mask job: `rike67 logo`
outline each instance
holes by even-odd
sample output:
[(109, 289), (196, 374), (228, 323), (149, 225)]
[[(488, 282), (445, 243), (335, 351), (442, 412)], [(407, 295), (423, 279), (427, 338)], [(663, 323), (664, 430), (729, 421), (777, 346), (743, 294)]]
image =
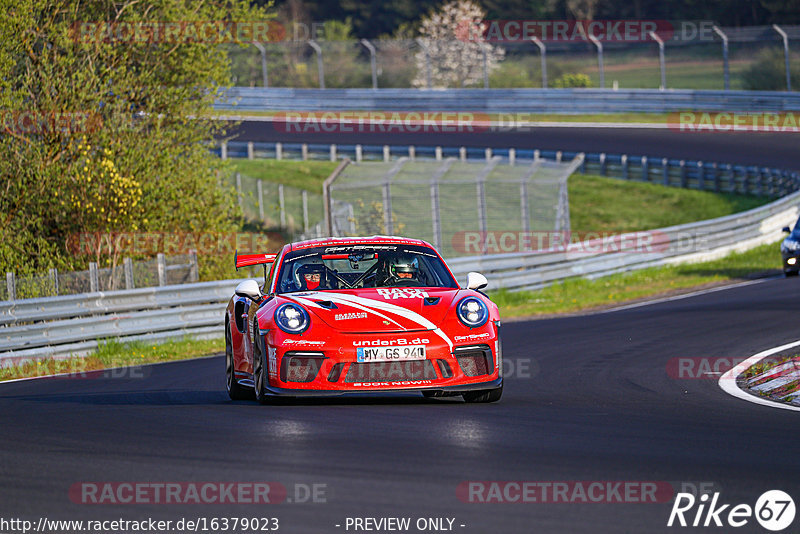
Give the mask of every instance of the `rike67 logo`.
[(705, 494), (696, 497), (690, 493), (677, 493), (667, 524), (668, 527), (676, 526), (685, 527), (720, 527), (727, 526), (737, 528), (747, 525), (754, 518), (764, 528), (770, 531), (782, 531), (792, 524), (795, 517), (795, 504), (791, 496), (780, 490), (771, 490), (762, 494), (757, 500), (753, 508), (748, 504), (721, 504), (720, 499), (720, 493), (716, 491), (713, 495)]

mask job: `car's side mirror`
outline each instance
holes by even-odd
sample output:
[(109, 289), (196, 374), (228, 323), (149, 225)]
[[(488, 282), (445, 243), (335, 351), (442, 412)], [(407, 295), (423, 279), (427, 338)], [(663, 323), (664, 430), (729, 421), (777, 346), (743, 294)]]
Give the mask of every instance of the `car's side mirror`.
[(476, 272), (469, 272), (467, 276), (467, 289), (478, 290), (483, 288), (488, 285), (488, 281), (485, 276), (480, 273)]
[(791, 229), (787, 226), (782, 229), (783, 232), (787, 233), (791, 233)]
[(262, 295), (259, 287), (257, 281), (250, 279), (252, 280), (246, 280), (242, 282), (236, 287), (235, 292), (237, 296), (248, 298), (254, 301), (257, 301), (261, 299)]

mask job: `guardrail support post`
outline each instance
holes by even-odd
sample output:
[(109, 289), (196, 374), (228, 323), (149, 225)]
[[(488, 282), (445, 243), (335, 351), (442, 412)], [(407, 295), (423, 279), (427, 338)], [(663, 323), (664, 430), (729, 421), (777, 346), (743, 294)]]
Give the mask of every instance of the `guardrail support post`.
[(247, 159), (249, 160), (253, 160), (254, 158), (254, 143), (252, 142), (248, 142), (247, 145)]
[(372, 89), (378, 89), (377, 74), (376, 51), (374, 46), (371, 42), (366, 39), (361, 39), (360, 42), (370, 53), (370, 59), (372, 79)]
[(308, 202), (308, 195), (306, 190), (302, 190), (301, 195), (302, 199), (303, 221), (303, 230), (306, 235), (309, 231), (309, 225)]
[(492, 149), (490, 148), (486, 148), (485, 151), (485, 158), (487, 162), (491, 160), (492, 158)]
[(263, 195), (263, 181), (258, 178), (257, 185), (258, 202), (259, 216), (261, 221), (264, 222), (265, 220), (265, 215)]
[(562, 151), (557, 151), (555, 155), (555, 158), (556, 162), (561, 163), (562, 161), (563, 156)]
[(466, 147), (460, 147), (459, 150), (459, 157), (460, 161), (466, 161), (467, 157), (467, 154)]
[(786, 90), (791, 91), (792, 90), (791, 85), (790, 60), (789, 41), (788, 36), (785, 31), (780, 28), (777, 24), (773, 24), (773, 28), (781, 37), (783, 42), (785, 62)]
[(223, 140), (221, 143), (220, 150), (220, 156), (222, 160), (226, 160), (228, 156), (227, 151), (228, 153), (228, 147), (227, 140)]
[(516, 157), (516, 152), (514, 148), (509, 148), (508, 154), (509, 164), (510, 166), (514, 166)]
[(196, 250), (193, 249), (189, 251), (190, 279), (191, 282), (199, 282), (199, 270), (197, 254)]
[(698, 173), (698, 190), (705, 190), (705, 171), (704, 166), (702, 161), (697, 161)]
[(727, 164), (726, 166), (729, 182), (728, 192), (732, 193), (736, 193), (737, 189), (736, 178), (736, 171), (735, 167), (731, 164)]
[(441, 226), (439, 202), (439, 185), (438, 180), (434, 179), (431, 183), (430, 188), (430, 192), (432, 216), (432, 221), (433, 243), (435, 248), (438, 249), (441, 247)]
[(335, 162), (337, 158), (337, 145), (335, 144), (331, 144), (330, 147), (330, 160), (331, 162)]
[(724, 88), (726, 91), (730, 89), (729, 64), (728, 49), (728, 38), (726, 34), (717, 26), (713, 24), (712, 29), (722, 40), (723, 46), (723, 57), (724, 79)]
[(680, 160), (679, 164), (680, 174), (680, 188), (687, 188), (688, 184), (688, 180), (686, 164), (685, 160)]
[(99, 291), (99, 276), (97, 263), (91, 261), (89, 264), (90, 292), (93, 293)]
[(426, 70), (426, 89), (432, 89), (432, 83), (431, 62), (429, 49), (425, 41), (421, 38), (417, 38), (416, 41), (423, 50), (425, 60)]
[(669, 160), (666, 158), (662, 158), (662, 182), (664, 186), (670, 186), (669, 179)]
[(442, 159), (442, 147), (440, 146), (436, 146), (435, 149), (435, 160), (437, 161), (441, 161)]
[(324, 69), (322, 55), (322, 50), (318, 44), (313, 40), (309, 40), (308, 45), (313, 48), (317, 56), (318, 72), (319, 83), (320, 89), (325, 89), (324, 73)]
[(49, 278), (55, 294), (57, 297), (59, 294), (59, 289), (58, 270), (55, 268), (49, 268)]
[(600, 80), (600, 88), (605, 88), (604, 66), (603, 55), (603, 44), (593, 35), (589, 33), (588, 38), (597, 48), (598, 60), (598, 65)]
[(602, 176), (606, 176), (607, 172), (607, 158), (605, 153), (601, 153), (599, 156), (600, 171), (600, 175)]
[(383, 207), (384, 229), (387, 235), (393, 235), (392, 207), (391, 206), (391, 196), (390, 183), (388, 180), (384, 183), (383, 190)]
[(15, 274), (12, 272), (6, 272), (6, 280), (8, 299), (10, 301), (16, 300), (16, 283)]
[(238, 171), (235, 175), (236, 185), (238, 204), (241, 210), (243, 211), (243, 205), (242, 184), (241, 175)]
[(714, 191), (716, 192), (720, 192), (720, 183), (718, 169), (718, 165), (715, 161), (712, 164), (712, 176)]
[(261, 57), (262, 78), (263, 86), (265, 87), (269, 87), (268, 76), (268, 70), (267, 65), (266, 52), (265, 47), (259, 42), (253, 42), (253, 45), (259, 50)]
[(123, 267), (125, 282), (125, 288), (128, 290), (135, 288), (134, 281), (133, 264), (131, 258), (127, 257), (123, 259)]
[(665, 58), (665, 47), (664, 42), (654, 31), (650, 31), (649, 36), (658, 44), (659, 50), (659, 63), (660, 67), (661, 81), (660, 90), (662, 91), (666, 90), (666, 81)]
[(624, 154), (621, 157), (622, 177), (625, 181), (629, 179), (629, 177), (628, 156)]
[(282, 143), (278, 142), (277, 141), (275, 148), (276, 156), (276, 160), (281, 161), (283, 156)]
[(383, 148), (383, 161), (388, 163), (391, 159), (391, 155), (390, 146), (388, 145), (384, 145)]
[(356, 143), (355, 148), (355, 154), (356, 162), (361, 162), (363, 158), (363, 152), (362, 145)]
[(541, 60), (542, 82), (542, 88), (546, 89), (548, 86), (547, 72), (546, 53), (546, 46), (541, 40), (536, 37), (531, 37), (531, 41), (539, 48)]
[(408, 148), (408, 156), (411, 161), (414, 161), (415, 159), (415, 147), (412, 145), (411, 144)]
[(521, 219), (523, 232), (527, 235), (530, 230), (529, 200), (528, 195), (527, 179), (520, 182), (520, 201)]
[(157, 264), (158, 286), (162, 287), (167, 285), (166, 266), (166, 259), (164, 253), (157, 253)]
[(642, 156), (641, 160), (642, 174), (642, 181), (649, 182), (649, 162), (647, 156)]
[(285, 230), (286, 227), (286, 212), (285, 208), (284, 185), (279, 183), (278, 188), (279, 203), (280, 221), (280, 227)]
[(541, 158), (541, 153), (539, 149), (535, 149), (534, 152), (534, 161), (539, 161)]
[(303, 162), (308, 160), (308, 145), (304, 142), (301, 146), (301, 152)]

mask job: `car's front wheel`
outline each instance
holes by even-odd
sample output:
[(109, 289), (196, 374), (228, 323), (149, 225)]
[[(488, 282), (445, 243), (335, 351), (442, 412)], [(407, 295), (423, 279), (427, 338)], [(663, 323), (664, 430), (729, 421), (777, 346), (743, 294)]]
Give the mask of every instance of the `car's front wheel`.
[(259, 335), (256, 335), (256, 339), (253, 345), (253, 360), (254, 388), (256, 399), (260, 404), (268, 404), (270, 401), (270, 395), (267, 389), (267, 362), (258, 339)]
[(239, 384), (235, 377), (235, 366), (230, 329), (230, 325), (226, 323), (225, 328), (225, 350), (226, 372), (226, 388), (230, 398), (233, 400), (245, 400), (251, 398), (252, 394), (249, 389), (244, 387)]
[(494, 389), (473, 391), (463, 393), (462, 396), (467, 403), (490, 403), (499, 401), (502, 395), (503, 387), (502, 385), (499, 387)]

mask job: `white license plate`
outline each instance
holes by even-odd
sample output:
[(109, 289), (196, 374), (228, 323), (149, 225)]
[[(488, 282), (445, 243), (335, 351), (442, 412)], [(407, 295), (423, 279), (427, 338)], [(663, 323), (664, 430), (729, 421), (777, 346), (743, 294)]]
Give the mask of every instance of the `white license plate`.
[(391, 347), (357, 347), (357, 362), (361, 363), (370, 362), (389, 362), (398, 361), (421, 360), (426, 359), (425, 345), (407, 345), (409, 346)]

